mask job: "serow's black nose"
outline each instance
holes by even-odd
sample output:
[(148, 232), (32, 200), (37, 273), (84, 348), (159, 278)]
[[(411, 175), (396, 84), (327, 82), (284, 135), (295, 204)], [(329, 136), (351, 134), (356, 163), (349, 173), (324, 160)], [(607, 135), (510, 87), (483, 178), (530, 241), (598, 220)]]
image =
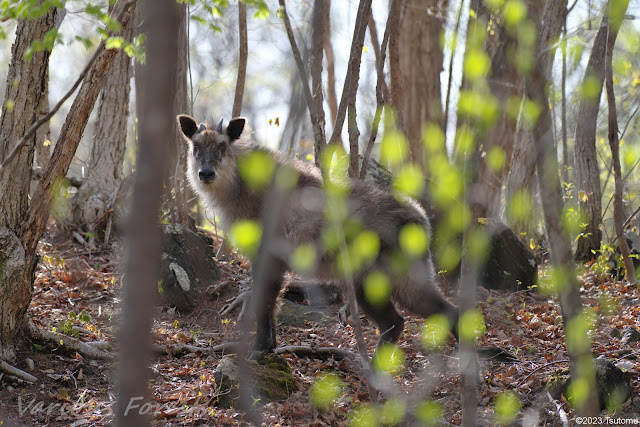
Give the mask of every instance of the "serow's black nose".
[(214, 170), (208, 167), (204, 168), (199, 171), (199, 178), (202, 182), (207, 183), (208, 183), (212, 182), (215, 176), (215, 174)]

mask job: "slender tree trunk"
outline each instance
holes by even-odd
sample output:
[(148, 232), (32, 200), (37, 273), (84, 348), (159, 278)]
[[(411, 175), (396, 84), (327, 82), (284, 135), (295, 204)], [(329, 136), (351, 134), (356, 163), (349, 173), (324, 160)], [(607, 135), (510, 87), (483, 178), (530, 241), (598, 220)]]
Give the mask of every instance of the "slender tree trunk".
[[(107, 216), (113, 218), (113, 209), (124, 209), (124, 203), (116, 204), (116, 196), (122, 182), (123, 166), (127, 137), (129, 109), (130, 81), (133, 74), (131, 59), (124, 51), (119, 51), (115, 57), (100, 96), (95, 130), (88, 167), (88, 174), (73, 201), (73, 220), (78, 223), (84, 224), (90, 232), (102, 234), (108, 223)], [(124, 38), (130, 42), (133, 38), (133, 26), (129, 26), (123, 34)], [(122, 211), (118, 217), (125, 217)]]
[(318, 128), (313, 134), (322, 135), (321, 139), (315, 136), (314, 140), (315, 156), (316, 165), (319, 165), (320, 157), (326, 143), (324, 134), (325, 130), (325, 117), (323, 103), (322, 78), (322, 69), (325, 34), (326, 14), (324, 10), (327, 6), (324, 0), (315, 0), (312, 21), (312, 31), (311, 64), (310, 70), (311, 78), (311, 92), (313, 108), (315, 111), (315, 120), (318, 122), (313, 124), (314, 128)]
[(240, 1), (238, 4), (238, 25), (239, 45), (238, 70), (234, 100), (232, 112), (232, 117), (237, 117), (241, 115), (244, 92), (246, 73), (248, 50), (247, 21), (247, 16), (246, 3)]
[(410, 159), (424, 169), (425, 163), (422, 136), (425, 125), (429, 123), (441, 125), (443, 112), (441, 98), (441, 87), (440, 74), (443, 69), (443, 55), (442, 36), (448, 1), (432, 0), (406, 0), (406, 5), (400, 20), (399, 45), (399, 62), (402, 83), (403, 95), (400, 107), (402, 114), (410, 151)]
[[(340, 140), (346, 114), (347, 110), (350, 105), (355, 105), (355, 99), (357, 92), (359, 81), (363, 45), (370, 14), (371, 14), (371, 0), (361, 0), (359, 4), (358, 11), (356, 17), (345, 81), (338, 110), (337, 117), (329, 143), (334, 144)], [(350, 133), (350, 146), (352, 150), (350, 161), (350, 172), (351, 176), (356, 176), (358, 170), (357, 153), (357, 145), (354, 145), (354, 137), (355, 133)], [(354, 131), (352, 119), (349, 119), (352, 127), (350, 131)], [(354, 123), (355, 121), (355, 111), (352, 111)], [(353, 148), (356, 149), (354, 154)]]
[(575, 257), (580, 260), (588, 260), (595, 256), (593, 252), (598, 251), (601, 245), (602, 233), (600, 226), (602, 211), (600, 173), (596, 148), (596, 137), (597, 119), (605, 74), (605, 57), (607, 47), (608, 27), (608, 12), (605, 10), (600, 27), (595, 37), (593, 45), (582, 84), (583, 91), (578, 112), (578, 120), (574, 145), (575, 159), (576, 189), (578, 193), (579, 209), (583, 216), (586, 226), (578, 239)]
[(567, 128), (566, 91), (566, 83), (567, 71), (566, 67), (567, 63), (567, 23), (565, 18), (562, 35), (562, 59), (561, 82), (561, 123), (562, 145), (563, 160), (562, 169), (562, 176), (564, 183), (569, 184), (569, 173), (570, 163), (568, 151)]
[[(166, 179), (169, 165), (167, 153), (170, 145), (176, 144), (174, 129), (175, 120), (173, 99), (175, 94), (178, 63), (179, 27), (182, 23), (179, 11), (174, 0), (155, 0), (152, 7), (147, 8), (144, 20), (148, 31), (147, 46), (147, 64), (144, 71), (145, 97), (140, 120), (140, 151), (137, 162), (132, 211), (128, 228), (129, 246), (124, 288), (123, 324), (120, 330), (120, 378), (116, 419), (120, 426), (144, 426), (149, 424), (148, 412), (144, 410), (144, 401), (135, 400), (149, 395), (147, 374), (151, 347), (152, 293), (159, 277), (161, 249), (161, 232), (158, 219), (163, 183)], [(128, 405), (137, 403), (142, 405), (124, 415)]]
[(337, 110), (338, 108), (336, 92), (335, 63), (335, 59), (331, 39), (331, 20), (330, 16), (331, 0), (327, 0), (324, 8), (325, 18), (324, 26), (325, 30), (324, 35), (324, 47), (327, 72), (327, 102), (329, 106), (331, 124), (335, 123), (337, 116)]
[(562, 192), (558, 172), (558, 164), (552, 132), (552, 119), (549, 108), (545, 108), (548, 104), (545, 88), (547, 84), (547, 80), (553, 61), (554, 49), (549, 47), (559, 35), (566, 15), (566, 0), (547, 2), (535, 56), (537, 60), (532, 73), (526, 80), (526, 96), (542, 107), (533, 129), (536, 151), (536, 163), (544, 213), (545, 223), (551, 250), (551, 264), (555, 270), (562, 273), (562, 280), (557, 285), (565, 330), (572, 380), (576, 381), (580, 379), (586, 382), (586, 398), (577, 404), (577, 416), (595, 416), (599, 414), (599, 406), (595, 383), (590, 340), (583, 325), (575, 324), (581, 321), (582, 305), (579, 287), (574, 268), (569, 237), (562, 224)]
[(624, 9), (616, 9), (615, 15), (611, 14), (611, 2), (609, 2), (608, 7), (609, 12), (607, 44), (605, 62), (606, 72), (606, 90), (608, 102), (608, 139), (612, 155), (612, 162), (615, 184), (613, 204), (614, 214), (614, 226), (622, 257), (624, 261), (627, 281), (631, 283), (636, 283), (635, 269), (633, 261), (630, 257), (630, 249), (625, 238), (623, 224), (625, 220), (623, 201), (623, 189), (624, 185), (622, 175), (619, 151), (618, 123), (614, 90), (612, 65), (613, 51), (618, 32), (624, 15), (628, 6), (628, 0), (622, 0), (619, 4), (624, 5)]
[[(35, 134), (13, 160), (0, 170), (0, 254), (0, 359), (11, 360), (15, 358), (15, 350), (26, 312), (31, 299), (31, 290), (37, 258), (34, 251), (28, 251), (24, 243), (21, 227), (28, 208), (29, 187), (31, 179), (34, 151), (37, 140)], [(25, 50), (36, 40), (42, 40), (44, 36), (55, 24), (57, 9), (51, 9), (43, 16), (35, 20), (19, 20), (5, 87), (4, 102), (0, 119), (0, 152), (3, 161), (37, 118), (45, 85), (50, 51), (37, 52), (28, 63), (24, 59)]]

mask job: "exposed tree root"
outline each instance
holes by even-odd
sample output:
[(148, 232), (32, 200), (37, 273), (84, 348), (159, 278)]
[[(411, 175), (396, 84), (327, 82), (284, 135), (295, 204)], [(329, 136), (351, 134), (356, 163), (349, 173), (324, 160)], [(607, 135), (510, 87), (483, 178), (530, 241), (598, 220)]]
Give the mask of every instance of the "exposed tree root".
[(24, 381), (33, 383), (37, 382), (37, 378), (11, 365), (4, 361), (0, 361), (0, 372), (2, 372), (17, 378)]
[(242, 304), (242, 308), (238, 317), (238, 320), (242, 320), (246, 311), (246, 307), (250, 299), (252, 291), (248, 290), (243, 292), (242, 292), (229, 303), (225, 305), (220, 313), (221, 317), (225, 317), (239, 305)]
[(27, 330), (33, 339), (40, 341), (47, 341), (52, 342), (67, 349), (75, 351), (84, 356), (90, 358), (111, 361), (116, 359), (116, 354), (101, 350), (89, 344), (72, 337), (59, 333), (45, 330), (37, 327), (31, 322), (27, 322)]
[(359, 359), (359, 355), (351, 351), (339, 348), (329, 347), (319, 347), (297, 346), (282, 346), (274, 350), (276, 354), (290, 353), (295, 354), (300, 357), (309, 357), (324, 360), (334, 357), (337, 361), (346, 358), (350, 358)]

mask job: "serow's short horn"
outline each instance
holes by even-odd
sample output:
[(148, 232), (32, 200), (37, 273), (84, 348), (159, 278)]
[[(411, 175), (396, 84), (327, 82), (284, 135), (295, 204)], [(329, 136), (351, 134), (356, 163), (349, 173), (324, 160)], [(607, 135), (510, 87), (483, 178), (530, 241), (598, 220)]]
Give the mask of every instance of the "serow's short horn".
[(215, 131), (220, 133), (222, 130), (223, 120), (225, 119), (221, 118), (215, 129)]
[(200, 123), (198, 130), (198, 132), (202, 132), (206, 130), (206, 125), (204, 123)]

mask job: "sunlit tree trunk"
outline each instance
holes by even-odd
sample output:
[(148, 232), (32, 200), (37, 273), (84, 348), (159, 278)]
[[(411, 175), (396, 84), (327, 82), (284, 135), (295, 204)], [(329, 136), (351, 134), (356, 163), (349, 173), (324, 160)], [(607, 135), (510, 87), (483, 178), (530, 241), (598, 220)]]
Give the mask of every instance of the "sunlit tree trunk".
[[(24, 244), (22, 230), (23, 221), (29, 206), (29, 190), (36, 139), (35, 134), (11, 162), (0, 170), (0, 258), (0, 359), (12, 360), (15, 356), (15, 349), (24, 319), (31, 297), (31, 288), (37, 259), (35, 253), (27, 250)], [(3, 160), (8, 156), (17, 142), (37, 119), (43, 90), (46, 85), (47, 70), (50, 53), (45, 50), (34, 55), (30, 61), (24, 61), (25, 50), (36, 40), (42, 40), (44, 36), (55, 24), (57, 9), (50, 9), (43, 17), (33, 20), (19, 20), (16, 32), (16, 39), (13, 45), (11, 61), (8, 71), (0, 122), (0, 150)]]
[(406, 0), (406, 5), (400, 21), (399, 48), (400, 69), (402, 78), (404, 94), (401, 103), (406, 133), (410, 149), (411, 160), (424, 167), (424, 154), (422, 136), (424, 126), (428, 123), (434, 123), (441, 126), (442, 116), (441, 89), (440, 74), (443, 69), (443, 54), (442, 37), (444, 22), (446, 16), (448, 2), (435, 0)]
[(594, 252), (600, 249), (602, 237), (600, 226), (602, 213), (602, 196), (596, 142), (597, 119), (605, 74), (605, 55), (607, 46), (608, 28), (608, 13), (605, 12), (599, 29), (595, 37), (582, 84), (582, 94), (579, 107), (574, 146), (575, 154), (575, 171), (579, 208), (586, 226), (578, 240), (575, 255), (576, 259), (583, 260), (588, 260), (596, 256)]
[[(122, 173), (126, 147), (129, 109), (130, 81), (133, 74), (131, 59), (122, 49), (117, 54), (100, 95), (95, 130), (86, 177), (76, 196), (73, 200), (73, 218), (74, 222), (85, 225), (86, 229), (101, 236), (95, 236), (101, 239), (108, 223), (108, 217), (114, 217), (113, 209), (123, 209), (124, 203), (116, 203), (116, 197), (123, 178)], [(123, 36), (126, 40), (131, 41), (133, 37), (133, 27), (127, 29)], [(123, 213), (117, 216), (123, 217)]]

